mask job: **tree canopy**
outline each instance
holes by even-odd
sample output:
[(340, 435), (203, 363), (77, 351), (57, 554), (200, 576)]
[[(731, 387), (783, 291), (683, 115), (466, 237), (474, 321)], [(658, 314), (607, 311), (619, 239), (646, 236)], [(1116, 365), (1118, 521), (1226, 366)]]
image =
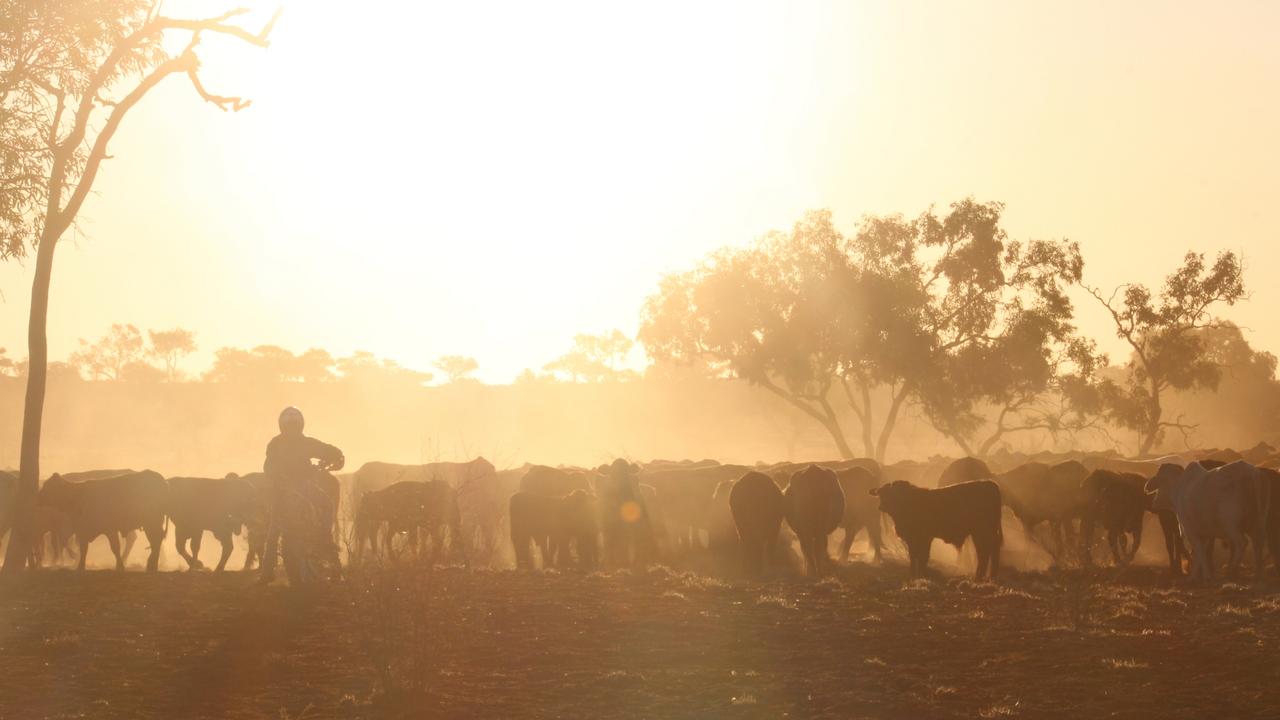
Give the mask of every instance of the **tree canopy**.
[(1085, 288), (1110, 313), (1117, 336), (1133, 350), (1121, 380), (1105, 379), (1098, 388), (1100, 402), (1110, 420), (1119, 427), (1135, 431), (1140, 435), (1139, 450), (1144, 455), (1163, 439), (1168, 429), (1185, 431), (1191, 428), (1180, 419), (1168, 420), (1161, 400), (1166, 391), (1198, 388), (1215, 389), (1221, 377), (1223, 360), (1206, 351), (1204, 331), (1222, 330), (1227, 326), (1210, 312), (1217, 306), (1230, 306), (1246, 297), (1242, 265), (1233, 251), (1220, 253), (1212, 265), (1207, 265), (1203, 253), (1187, 252), (1182, 265), (1169, 275), (1158, 295), (1142, 284), (1121, 285), (1108, 295), (1094, 286)]
[(992, 404), (1002, 411), (984, 447), (1008, 432), (1037, 427), (1066, 427), (1061, 402), (1055, 411), (1046, 398), (1068, 377), (1091, 369), (1096, 360), (1092, 345), (1076, 336), (1066, 288), (1079, 280), (1084, 264), (1077, 245), (1064, 241), (1011, 241), (999, 223), (1003, 205), (965, 200), (952, 204), (945, 215), (930, 209), (913, 220), (898, 216), (865, 217), (852, 237), (838, 232), (828, 211), (810, 212), (787, 233), (773, 232), (747, 248), (718, 250), (692, 270), (666, 276), (644, 307), (639, 338), (651, 357), (662, 362), (707, 363), (715, 372), (763, 387), (821, 423), (845, 457), (853, 454), (839, 405), (846, 405), (859, 425), (864, 454), (883, 460), (903, 404), (912, 399), (936, 427), (968, 450), (971, 439), (984, 428), (980, 408)]

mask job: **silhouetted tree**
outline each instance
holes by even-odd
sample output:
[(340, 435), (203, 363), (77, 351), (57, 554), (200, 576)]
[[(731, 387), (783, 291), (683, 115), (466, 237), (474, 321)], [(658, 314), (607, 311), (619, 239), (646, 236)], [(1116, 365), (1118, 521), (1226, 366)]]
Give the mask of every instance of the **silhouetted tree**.
[(0, 347), (0, 375), (5, 376), (13, 376), (18, 374), (17, 362), (8, 356), (5, 348)]
[(478, 362), (473, 358), (457, 355), (450, 355), (437, 358), (433, 365), (445, 375), (449, 384), (466, 379), (478, 369)]
[(350, 356), (338, 359), (335, 364), (342, 381), (379, 385), (396, 384), (404, 384), (412, 386), (420, 386), (434, 378), (432, 374), (403, 367), (394, 361), (387, 359), (379, 359), (369, 352), (357, 351)]
[(194, 332), (180, 328), (174, 328), (166, 331), (149, 330), (148, 335), (151, 346), (149, 350), (149, 354), (163, 363), (165, 379), (170, 382), (177, 382), (181, 377), (179, 366), (181, 359), (195, 352), (197, 348)]
[(635, 372), (618, 369), (618, 365), (630, 351), (635, 343), (619, 330), (615, 329), (610, 332), (598, 335), (586, 334), (577, 334), (574, 339), (574, 346), (569, 352), (544, 366), (544, 370), (565, 375), (573, 382), (599, 382), (610, 380), (626, 379), (635, 376)]
[(309, 383), (320, 383), (332, 381), (334, 360), (327, 351), (312, 348), (299, 356), (279, 346), (264, 345), (248, 350), (236, 348), (221, 348), (215, 352), (214, 363), (204, 376), (206, 381), (245, 384), (262, 384), (286, 382)]
[(95, 342), (91, 343), (82, 338), (79, 342), (81, 349), (69, 356), (68, 361), (90, 380), (120, 380), (124, 368), (131, 364), (140, 362), (146, 353), (145, 342), (139, 329), (134, 324), (112, 324), (108, 333)]
[[(256, 35), (229, 22), (244, 9), (202, 19), (171, 18), (160, 13), (161, 4), (150, 0), (62, 0), (55, 2), (0, 1), (0, 149), (0, 182), (0, 259), (23, 256), (29, 247), (35, 251), (28, 343), (30, 367), (26, 390), (14, 529), (6, 552), (5, 573), (23, 567), (28, 554), (29, 524), (38, 486), (39, 451), (48, 362), (46, 325), (53, 256), (58, 242), (72, 226), (108, 155), (108, 144), (130, 110), (168, 75), (186, 74), (199, 96), (223, 110), (239, 110), (249, 104), (241, 99), (210, 94), (202, 84), (196, 47), (203, 34), (220, 34), (265, 47), (274, 18)], [(181, 32), (191, 39), (175, 55), (167, 51), (165, 38)]]
[(1109, 313), (1115, 325), (1117, 336), (1130, 346), (1132, 353), (1123, 381), (1103, 380), (1098, 391), (1110, 420), (1120, 427), (1136, 431), (1139, 435), (1139, 454), (1146, 455), (1165, 436), (1166, 429), (1173, 428), (1185, 432), (1191, 428), (1180, 420), (1170, 421), (1165, 418), (1162, 396), (1166, 391), (1199, 388), (1216, 389), (1222, 370), (1220, 363), (1206, 352), (1202, 336), (1197, 331), (1224, 327), (1224, 323), (1214, 318), (1209, 311), (1216, 305), (1233, 305), (1246, 296), (1241, 263), (1233, 252), (1221, 253), (1212, 266), (1207, 266), (1203, 254), (1188, 252), (1181, 267), (1168, 276), (1158, 298), (1143, 284), (1128, 284), (1118, 287), (1108, 296), (1096, 287), (1083, 286)]
[[(832, 395), (842, 396), (859, 422), (865, 454), (882, 460), (904, 403), (914, 398), (937, 428), (966, 447), (982, 423), (976, 409), (985, 403), (1002, 403), (1005, 411), (993, 432), (997, 437), (1031, 425), (1031, 400), (1049, 391), (1067, 361), (1088, 347), (1073, 339), (1072, 309), (1062, 287), (1078, 279), (1083, 265), (1077, 246), (1062, 241), (1010, 242), (999, 223), (1003, 205), (963, 200), (942, 217), (929, 210), (914, 221), (897, 216), (865, 218), (851, 239), (833, 227), (829, 211), (811, 212), (788, 233), (771, 233), (749, 248), (718, 251), (691, 272), (667, 276), (644, 309), (640, 339), (655, 361), (707, 362), (726, 376), (743, 378), (770, 391), (813, 418), (829, 432), (842, 456), (853, 456)], [(985, 374), (1003, 353), (1015, 351), (1024, 359), (1003, 369), (1003, 375)], [(888, 399), (885, 408), (875, 406), (876, 396)]]

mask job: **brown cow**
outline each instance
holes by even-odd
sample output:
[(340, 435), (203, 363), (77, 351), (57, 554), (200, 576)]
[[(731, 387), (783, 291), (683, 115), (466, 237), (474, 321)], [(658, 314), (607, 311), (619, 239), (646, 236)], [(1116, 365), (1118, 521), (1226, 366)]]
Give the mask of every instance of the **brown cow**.
[[(409, 535), (412, 547), (420, 551), (426, 537), (434, 539), (434, 552), (439, 552), (444, 546), (444, 532), (447, 528), (456, 542), (461, 536), (461, 523), (456, 491), (444, 481), (400, 481), (382, 489), (366, 493), (359, 503), (355, 521), (353, 561), (359, 562), (366, 545), (377, 554), (379, 533), (382, 533), (383, 548), (389, 556), (393, 553), (393, 538), (402, 533)], [(458, 552), (465, 552), (465, 548), (457, 547)]]
[(788, 524), (797, 535), (805, 561), (807, 573), (812, 576), (820, 574), (830, 563), (828, 548), (828, 537), (842, 523), (845, 511), (845, 497), (835, 471), (811, 465), (793, 475), (784, 494), (786, 505), (785, 516)]
[[(120, 476), (138, 472), (132, 469), (102, 469), (60, 473), (56, 473), (45, 480), (45, 484), (54, 476), (59, 477), (62, 482), (78, 483), (87, 480), (93, 480)], [(136, 530), (131, 530), (120, 535), (123, 546), (121, 556), (126, 564), (136, 542), (138, 534)], [(37, 501), (38, 506), (43, 502), (38, 494)], [(43, 483), (41, 487), (43, 492)]]
[(1048, 523), (1051, 542), (1038, 541), (1058, 562), (1075, 547), (1073, 522), (1083, 514), (1085, 504), (1081, 487), (1089, 472), (1081, 462), (1071, 460), (1053, 465), (1036, 462), (1027, 463), (996, 477), (1004, 502), (1021, 522), (1029, 538), (1036, 539), (1035, 530), (1041, 523)]
[(749, 469), (740, 465), (713, 465), (641, 473), (640, 481), (655, 488), (662, 501), (665, 536), (674, 540), (673, 549), (687, 551), (701, 547), (700, 532), (710, 530), (709, 525), (712, 501), (717, 485), (724, 480), (737, 480)]
[(187, 562), (189, 569), (196, 570), (204, 567), (198, 558), (203, 534), (207, 531), (212, 533), (221, 545), (221, 555), (215, 571), (222, 572), (233, 549), (232, 536), (239, 534), (242, 527), (254, 514), (257, 501), (255, 488), (247, 481), (237, 477), (211, 478), (179, 477), (168, 479), (169, 493), (166, 507), (168, 516), (174, 527), (175, 545), (180, 556)]
[(1100, 469), (1090, 473), (1081, 486), (1084, 502), (1081, 526), (1081, 557), (1087, 563), (1092, 562), (1093, 527), (1100, 524), (1107, 533), (1108, 542), (1116, 565), (1127, 565), (1137, 553), (1141, 543), (1144, 517), (1150, 503), (1143, 489), (1147, 478), (1135, 473), (1120, 473)]
[(570, 566), (572, 548), (577, 553), (578, 567), (584, 570), (594, 570), (598, 565), (598, 546), (600, 530), (599, 515), (600, 511), (595, 497), (583, 490), (576, 490), (565, 497), (557, 500), (556, 515), (552, 529), (553, 554), (557, 565), (563, 568)]
[(768, 475), (752, 470), (736, 481), (729, 495), (729, 503), (742, 550), (744, 570), (749, 576), (761, 573), (775, 554), (779, 533), (786, 510), (786, 503), (782, 492)]
[(513, 494), (509, 501), (509, 518), (510, 534), (515, 553), (518, 569), (535, 569), (530, 549), (531, 542), (539, 548), (543, 568), (551, 568), (554, 564), (555, 539), (558, 535), (557, 522), (559, 518), (560, 498), (523, 490)]
[(879, 485), (877, 478), (868, 470), (862, 467), (852, 467), (838, 472), (837, 477), (844, 494), (844, 515), (841, 523), (844, 533), (838, 558), (843, 561), (848, 561), (853, 542), (859, 531), (865, 529), (874, 554), (874, 560), (880, 562), (882, 555), (883, 542), (881, 530), (881, 517), (877, 502), (869, 496), (869, 491)]
[(893, 518), (898, 535), (908, 544), (912, 576), (922, 575), (927, 567), (933, 539), (941, 539), (959, 549), (972, 536), (978, 559), (976, 577), (994, 578), (998, 570), (1000, 549), (1002, 543), (1000, 487), (993, 481), (982, 480), (962, 483), (938, 489), (920, 488), (900, 480), (871, 490), (869, 494), (880, 498), (880, 510)]
[(414, 465), (373, 461), (364, 464), (352, 474), (352, 497), (357, 500), (367, 493), (383, 489), (394, 483), (404, 481), (426, 482), (434, 480), (444, 481), (455, 489), (472, 480), (488, 477), (495, 473), (495, 466), (482, 456), (466, 462), (438, 462)]
[(979, 459), (971, 457), (966, 457), (955, 460), (946, 467), (937, 480), (936, 487), (940, 488), (971, 481), (991, 479), (994, 475), (985, 462)]
[(576, 490), (594, 491), (593, 483), (600, 476), (592, 471), (556, 468), (540, 465), (532, 465), (522, 476), (519, 483), (519, 491), (557, 498), (565, 496)]
[(51, 506), (67, 514), (71, 519), (80, 550), (78, 569), (84, 571), (90, 542), (99, 535), (106, 534), (117, 561), (117, 570), (124, 571), (124, 559), (120, 551), (119, 534), (142, 528), (150, 543), (150, 554), (147, 564), (148, 571), (158, 571), (159, 556), (166, 533), (165, 510), (168, 487), (163, 477), (151, 470), (114, 477), (69, 483), (57, 475), (52, 476), (41, 489), (40, 503)]

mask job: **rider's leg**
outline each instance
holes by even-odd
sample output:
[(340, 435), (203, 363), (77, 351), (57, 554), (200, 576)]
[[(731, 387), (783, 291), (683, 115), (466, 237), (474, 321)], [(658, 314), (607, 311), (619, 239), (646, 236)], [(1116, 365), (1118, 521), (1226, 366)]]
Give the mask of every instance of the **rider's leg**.
[(260, 559), (260, 578), (262, 582), (270, 582), (274, 577), (275, 569), (279, 555), (278, 551), (280, 538), (280, 526), (273, 511), (268, 521), (265, 543), (262, 555)]

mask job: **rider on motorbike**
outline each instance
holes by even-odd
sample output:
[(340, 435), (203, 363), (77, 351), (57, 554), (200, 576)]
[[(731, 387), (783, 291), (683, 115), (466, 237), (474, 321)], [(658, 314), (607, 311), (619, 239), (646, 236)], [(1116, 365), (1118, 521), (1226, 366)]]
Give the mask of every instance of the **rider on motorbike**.
[[(271, 582), (274, 576), (281, 530), (279, 510), (293, 493), (300, 494), (322, 510), (321, 515), (328, 528), (332, 526), (334, 507), (316, 481), (322, 470), (341, 470), (346, 460), (338, 448), (303, 434), (304, 419), (300, 410), (291, 406), (280, 412), (278, 423), (280, 432), (267, 445), (264, 469), (271, 495), (266, 544), (262, 559), (260, 582), (264, 584)], [(313, 459), (320, 461), (319, 466), (312, 464)]]

